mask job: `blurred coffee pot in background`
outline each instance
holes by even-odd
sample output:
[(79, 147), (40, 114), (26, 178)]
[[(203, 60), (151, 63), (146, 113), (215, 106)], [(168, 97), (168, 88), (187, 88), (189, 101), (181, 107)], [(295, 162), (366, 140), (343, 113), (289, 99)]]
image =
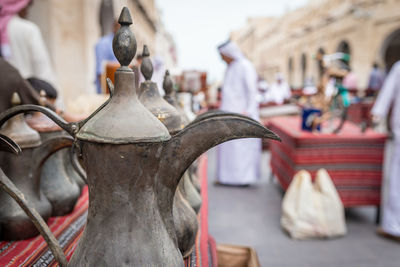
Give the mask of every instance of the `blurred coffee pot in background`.
[[(0, 152), (0, 166), (4, 172), (22, 192), (24, 196), (33, 206), (46, 221), (51, 216), (52, 207), (40, 188), (41, 172), (44, 162), (50, 155), (63, 148), (72, 145), (73, 141), (71, 137), (51, 138), (42, 143), (39, 133), (27, 125), (23, 113), (14, 118), (10, 119), (5, 127), (0, 130), (0, 133), (13, 139), (22, 148), (22, 152), (20, 156), (4, 152)], [(37, 235), (38, 231), (24, 212), (5, 192), (0, 192), (0, 214), (1, 236), (3, 240), (10, 240), (25, 239)], [(18, 95), (14, 92), (12, 102), (14, 106), (21, 104)]]
[[(70, 213), (73, 209), (80, 194), (80, 189), (76, 181), (76, 180), (80, 180), (81, 184), (85, 184), (79, 176), (72, 163), (73, 157), (74, 155), (70, 152), (72, 148), (72, 143), (71, 146), (64, 148), (50, 156), (44, 163), (41, 174), (40, 187), (43, 192), (52, 205), (52, 216), (62, 216)], [(39, 132), (42, 141), (45, 142), (45, 141), (53, 138), (65, 137), (69, 136), (62, 129), (47, 117), (40, 113), (35, 113), (32, 117), (28, 118), (27, 122), (30, 127)], [(41, 91), (41, 97), (45, 97), (42, 93)]]
[[(198, 222), (196, 213), (194, 208), (200, 209), (201, 199), (197, 191), (193, 188), (192, 193), (197, 195), (189, 197), (184, 187), (187, 178), (186, 171), (179, 183), (175, 193), (173, 207), (173, 216), (176, 238), (177, 236), (178, 246), (184, 258), (189, 256), (195, 243), (196, 236), (198, 229)], [(182, 120), (182, 116), (175, 108), (162, 98), (157, 87), (157, 83), (151, 81), (153, 70), (152, 62), (149, 57), (150, 55), (146, 44), (143, 49), (142, 62), (140, 69), (145, 80), (140, 86), (138, 92), (138, 96), (141, 103), (156, 117), (165, 125), (171, 135), (178, 133), (185, 125)], [(190, 200), (197, 199), (195, 203), (188, 201)]]
[[(165, 74), (163, 84), (163, 88), (165, 92), (164, 99), (178, 111), (181, 116), (181, 122), (183, 126), (186, 126), (190, 121), (182, 107), (178, 102), (176, 94), (173, 88), (173, 83), (168, 70), (167, 70)], [(199, 179), (197, 173), (197, 166), (198, 164), (196, 159), (188, 169), (188, 171), (184, 174), (189, 176), (191, 182), (198, 192), (200, 193), (201, 188)], [(201, 203), (201, 197), (200, 201), (194, 197), (193, 199), (191, 199), (192, 206), (197, 212), (200, 207)], [(188, 191), (191, 189), (189, 188), (186, 190)]]

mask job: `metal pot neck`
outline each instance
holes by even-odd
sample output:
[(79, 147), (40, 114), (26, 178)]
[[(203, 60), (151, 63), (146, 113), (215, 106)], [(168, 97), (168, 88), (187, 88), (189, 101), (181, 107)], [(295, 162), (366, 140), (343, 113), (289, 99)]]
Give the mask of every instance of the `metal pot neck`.
[(124, 8), (118, 21), (121, 25), (121, 27), (114, 36), (113, 43), (114, 54), (122, 66), (115, 72), (115, 85), (113, 94), (109, 102), (86, 121), (79, 131), (76, 136), (79, 140), (99, 143), (116, 144), (123, 144), (149, 142), (161, 142), (169, 140), (171, 137), (164, 125), (157, 120), (139, 101), (136, 91), (135, 76), (132, 70), (128, 67), (136, 52), (136, 42), (134, 34), (130, 31), (129, 25), (133, 23), (128, 9)]

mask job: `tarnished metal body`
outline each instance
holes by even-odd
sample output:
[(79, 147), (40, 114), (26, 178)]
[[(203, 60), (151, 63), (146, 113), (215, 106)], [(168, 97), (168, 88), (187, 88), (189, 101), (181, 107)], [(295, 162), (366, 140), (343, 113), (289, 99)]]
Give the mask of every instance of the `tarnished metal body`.
[[(9, 118), (19, 113), (29, 111), (39, 111), (44, 113), (75, 138), (82, 154), (87, 174), (89, 190), (89, 207), (86, 227), (68, 266), (87, 266), (184, 266), (183, 259), (178, 247), (173, 216), (173, 206), (176, 190), (184, 172), (197, 157), (213, 146), (232, 139), (257, 137), (264, 138), (279, 139), (276, 135), (258, 123), (252, 120), (236, 116), (214, 116), (193, 123), (171, 137), (165, 126), (138, 101), (134, 80), (134, 74), (127, 66), (134, 56), (134, 52), (125, 50), (136, 48), (132, 43), (134, 39), (128, 31), (131, 21), (128, 9), (124, 7), (119, 20), (121, 27), (114, 37), (114, 49), (123, 50), (116, 53), (117, 59), (124, 65), (116, 71), (114, 95), (86, 120), (76, 123), (66, 123), (54, 113), (44, 108), (32, 105), (26, 105), (10, 109), (0, 115), (0, 126)], [(53, 248), (58, 248), (51, 234), (42, 231)], [(53, 249), (58, 259), (62, 258), (58, 250)], [(66, 260), (60, 260), (60, 266), (66, 266)], [(40, 229), (47, 229), (39, 220)]]
[[(41, 171), (44, 161), (53, 153), (62, 148), (72, 144), (72, 140), (70, 137), (58, 138), (52, 138), (42, 143), (39, 134), (28, 126), (25, 122), (23, 115), (20, 115), (10, 120), (6, 126), (1, 132), (6, 135), (16, 139), (23, 149), (22, 155), (18, 156), (4, 152), (0, 152), (0, 159), (1, 167), (5, 173), (21, 191), (25, 197), (46, 221), (51, 215), (52, 208), (48, 200), (40, 189), (40, 179)], [(1, 235), (3, 240), (25, 239), (37, 235), (38, 231), (25, 213), (10, 196), (4, 192), (0, 192), (0, 223), (2, 232)]]
[[(52, 206), (52, 216), (62, 216), (70, 213), (73, 209), (80, 195), (81, 190), (75, 180), (80, 178), (72, 166), (71, 159), (70, 146), (62, 149), (49, 157), (44, 163), (41, 176), (41, 183), (40, 185), (43, 192), (50, 202)], [(65, 137), (65, 133), (59, 131), (55, 132), (40, 133), (43, 141), (53, 138), (60, 138)]]
[[(4, 193), (8, 194), (19, 206), (26, 214), (30, 218), (32, 222), (45, 239), (54, 255), (57, 262), (62, 266), (67, 266), (67, 261), (60, 246), (57, 245), (57, 241), (45, 222), (38, 212), (35, 209), (31, 203), (26, 200), (23, 194), (10, 180), (4, 173), (0, 167), (0, 187)], [(12, 140), (6, 136), (0, 134), (0, 151), (3, 151), (17, 155), (21, 153), (21, 148)]]
[[(52, 216), (62, 216), (70, 213), (73, 209), (80, 194), (80, 188), (74, 179), (80, 179), (72, 164), (70, 149), (72, 148), (72, 143), (70, 147), (64, 148), (50, 156), (44, 163), (41, 174), (40, 187), (43, 192), (52, 205)], [(28, 120), (28, 123), (31, 127), (39, 132), (42, 142), (53, 138), (58, 138), (67, 137), (67, 134), (57, 125), (42, 114), (38, 113)]]
[[(199, 224), (197, 217), (197, 215), (189, 203), (184, 197), (181, 192), (180, 186), (178, 184), (178, 188), (176, 191), (174, 199), (173, 209), (174, 227), (177, 239), (179, 249), (182, 254), (183, 258), (188, 257), (191, 253), (195, 244), (197, 232), (198, 232)], [(182, 178), (180, 184), (183, 180)]]
[[(174, 193), (162, 182), (164, 177), (159, 174), (160, 170), (159, 162), (162, 157), (163, 143), (115, 145), (105, 144), (84, 143), (82, 147), (84, 162), (88, 174), (89, 194), (89, 205), (87, 225), (77, 248), (70, 262), (70, 266), (182, 266), (182, 257), (176, 246), (172, 217), (172, 205)], [(165, 198), (165, 190), (169, 191), (169, 197)], [(166, 208), (160, 208), (161, 201)]]
[[(46, 220), (51, 216), (51, 205), (41, 190), (38, 183), (40, 183), (40, 176), (34, 174), (38, 171), (40, 162), (32, 162), (32, 157), (37, 157), (35, 154), (35, 149), (24, 149), (23, 153), (20, 157), (10, 154), (4, 152), (0, 152), (0, 158), (1, 166), (4, 172), (23, 193), (25, 197), (35, 208), (40, 215)], [(16, 240), (29, 238), (38, 234), (38, 232), (30, 220), (21, 209), (8, 195), (3, 192), (0, 192), (0, 213), (1, 235), (1, 240)]]

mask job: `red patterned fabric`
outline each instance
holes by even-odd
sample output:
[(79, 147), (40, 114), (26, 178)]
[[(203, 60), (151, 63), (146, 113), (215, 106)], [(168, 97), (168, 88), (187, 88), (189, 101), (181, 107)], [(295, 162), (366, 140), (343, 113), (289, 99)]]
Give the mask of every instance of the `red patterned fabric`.
[[(0, 242), (0, 266), (55, 266), (54, 258), (50, 250), (48, 249), (47, 244), (41, 236), (36, 236), (38, 237), (20, 241), (6, 241)], [(64, 250), (69, 260), (76, 246), (83, 229), (86, 222), (88, 203), (88, 191), (86, 186), (82, 192), (82, 194), (77, 203), (75, 208), (72, 213), (66, 216), (58, 217), (53, 217), (49, 219), (48, 224), (51, 230), (56, 236)]]
[(277, 117), (269, 120), (268, 127), (282, 138), (282, 142), (270, 142), (271, 159), (270, 164), (273, 172), (277, 177), (282, 187), (286, 190), (296, 172), (304, 169), (310, 172), (314, 177), (317, 170), (321, 168), (327, 169), (336, 187), (345, 207), (364, 205), (380, 205), (380, 200), (384, 146), (386, 137), (369, 129), (364, 133), (361, 133), (360, 128), (347, 121), (339, 134), (316, 134), (309, 132), (301, 131), (300, 126), (300, 117), (294, 116), (292, 117)]
[(373, 106), (373, 102), (362, 102), (358, 103), (352, 104), (348, 107), (347, 115), (347, 119), (352, 122), (357, 123), (365, 122), (368, 126), (371, 125), (371, 117), (370, 112)]
[[(0, 266), (56, 266), (53, 255), (48, 248), (46, 243), (41, 236), (21, 241), (4, 241), (0, 242)], [(88, 191), (86, 186), (72, 213), (66, 216), (60, 217), (53, 217), (49, 219), (48, 224), (51, 230), (59, 241), (69, 261), (78, 243), (86, 222), (88, 203)], [(199, 176), (201, 180), (203, 204), (199, 215), (200, 225), (195, 248), (191, 256), (185, 260), (185, 266), (191, 267), (198, 266), (203, 266), (208, 267), (209, 259), (208, 232), (208, 204), (207, 181), (207, 158), (204, 154), (199, 160)]]
[(200, 212), (200, 218), (204, 219), (200, 225), (200, 231), (201, 235), (199, 240), (200, 244), (200, 248), (201, 262), (198, 266), (209, 266), (208, 234), (208, 190), (207, 167), (208, 164), (206, 155), (202, 155), (199, 160), (198, 171), (199, 176), (201, 184), (201, 188), (202, 206)]

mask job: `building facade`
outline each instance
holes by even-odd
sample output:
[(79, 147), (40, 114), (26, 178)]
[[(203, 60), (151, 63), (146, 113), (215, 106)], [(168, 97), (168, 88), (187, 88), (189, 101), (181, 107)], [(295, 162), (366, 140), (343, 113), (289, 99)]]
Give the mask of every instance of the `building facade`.
[[(158, 34), (167, 35), (159, 16), (159, 12), (153, 0), (70, 0), (66, 1), (54, 0), (35, 0), (29, 12), (29, 18), (39, 26), (50, 54), (57, 79), (57, 85), (66, 104), (78, 96), (95, 93), (95, 54), (94, 47), (99, 38), (111, 31), (113, 23), (118, 17), (122, 7), (126, 6), (130, 9), (133, 21), (132, 29), (136, 37), (138, 45), (137, 54), (141, 53), (143, 44), (147, 44), (153, 56), (158, 46)], [(170, 46), (175, 47), (172, 36), (167, 41), (163, 37), (161, 42), (164, 47), (168, 41)], [(167, 58), (171, 57), (169, 50), (164, 49), (159, 56)], [(168, 65), (176, 62), (169, 60)]]
[(259, 75), (271, 82), (277, 72), (282, 72), (286, 78), (293, 87), (303, 87), (307, 80), (318, 81), (318, 66), (315, 57), (319, 50), (327, 54), (338, 52), (347, 52), (351, 55), (350, 65), (358, 80), (358, 88), (363, 89), (367, 86), (369, 73), (374, 62), (380, 64), (381, 68), (388, 70), (395, 61), (400, 60), (400, 0), (311, 0), (306, 6), (288, 13), (281, 17), (275, 18), (259, 18), (250, 20), (243, 28), (233, 32), (231, 38), (238, 43), (246, 55), (255, 65)]

